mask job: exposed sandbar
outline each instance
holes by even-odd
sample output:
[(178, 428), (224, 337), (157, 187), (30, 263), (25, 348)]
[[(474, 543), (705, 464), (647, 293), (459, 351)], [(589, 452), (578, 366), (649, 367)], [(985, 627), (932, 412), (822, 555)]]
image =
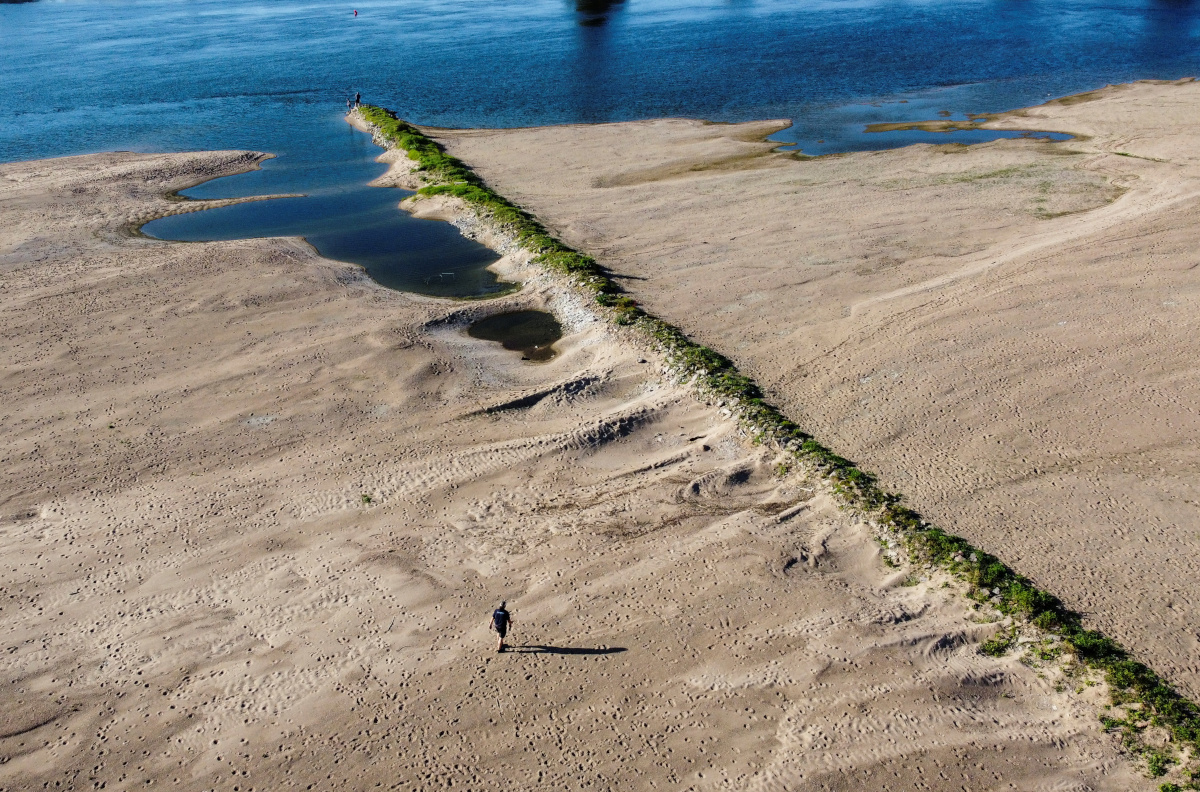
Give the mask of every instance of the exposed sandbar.
[[(293, 239), (175, 244), (124, 235), (129, 225), (172, 209), (162, 194), (202, 177), (246, 168), (251, 154), (103, 155), (0, 166), (0, 337), (3, 347), (0, 466), (1, 710), (0, 787), (308, 788), (531, 788), (766, 788), (999, 786), (1150, 790), (1095, 720), (1103, 686), (1076, 695), (1053, 662), (1041, 670), (976, 649), (997, 627), (942, 582), (882, 565), (879, 545), (809, 480), (779, 473), (769, 452), (744, 444), (719, 412), (655, 377), (655, 363), (509, 255), (504, 272), (530, 281), (520, 294), (468, 307), (388, 291)], [(551, 307), (568, 328), (554, 360), (535, 366), (463, 332), (468, 316), (527, 307)], [(514, 609), (516, 653), (497, 657), (485, 618), (501, 598)]]
[(1005, 140), (972, 146), (921, 146), (800, 161), (783, 152), (756, 158), (752, 170), (704, 168), (744, 149), (735, 129), (679, 120), (505, 131), (436, 132), (452, 153), (468, 161), (497, 189), (534, 211), (566, 239), (628, 278), (625, 286), (652, 311), (733, 358), (803, 427), (905, 493), (923, 513), (999, 556), (1077, 609), (1195, 697), (1200, 693), (1200, 514), (1200, 391), (1195, 382), (1200, 292), (1194, 273), (1200, 241), (1199, 83), (1126, 84), (989, 119), (987, 127), (1078, 134), (1072, 141)]

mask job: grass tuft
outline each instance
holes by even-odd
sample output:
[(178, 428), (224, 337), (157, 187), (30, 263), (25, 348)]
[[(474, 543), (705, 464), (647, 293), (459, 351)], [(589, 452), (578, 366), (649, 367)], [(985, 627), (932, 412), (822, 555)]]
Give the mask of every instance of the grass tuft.
[(1014, 645), (1017, 637), (1017, 631), (1014, 627), (1006, 630), (1002, 630), (991, 638), (981, 644), (979, 650), (982, 654), (994, 657), (1000, 657), (1007, 653), (1010, 648)]

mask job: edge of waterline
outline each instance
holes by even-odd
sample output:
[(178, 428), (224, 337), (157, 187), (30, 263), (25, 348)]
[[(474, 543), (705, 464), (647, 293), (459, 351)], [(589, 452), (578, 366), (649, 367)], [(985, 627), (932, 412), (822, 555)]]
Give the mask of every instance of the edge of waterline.
[(181, 195), (183, 191), (214, 180), (260, 170), (263, 162), (278, 156), (272, 153), (245, 150), (238, 153), (246, 156), (246, 167), (239, 167), (227, 172), (196, 179), (160, 194), (170, 204), (176, 204), (178, 208), (172, 211), (154, 213), (149, 219), (139, 219), (124, 226), (122, 230), (124, 236), (166, 242), (188, 243), (194, 240), (172, 240), (154, 236), (143, 231), (144, 226), (157, 220), (172, 216), (245, 203), (284, 198), (306, 197), (304, 193), (271, 194), (228, 198), (202, 199)]

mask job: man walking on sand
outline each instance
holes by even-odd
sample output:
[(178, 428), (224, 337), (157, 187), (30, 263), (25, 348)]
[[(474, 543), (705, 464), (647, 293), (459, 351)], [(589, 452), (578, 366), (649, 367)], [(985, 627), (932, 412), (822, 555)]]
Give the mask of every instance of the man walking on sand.
[(492, 613), (491, 628), (498, 633), (499, 638), (497, 652), (503, 652), (505, 649), (505, 638), (509, 627), (512, 622), (511, 614), (506, 610), (506, 603), (502, 602), (498, 608)]

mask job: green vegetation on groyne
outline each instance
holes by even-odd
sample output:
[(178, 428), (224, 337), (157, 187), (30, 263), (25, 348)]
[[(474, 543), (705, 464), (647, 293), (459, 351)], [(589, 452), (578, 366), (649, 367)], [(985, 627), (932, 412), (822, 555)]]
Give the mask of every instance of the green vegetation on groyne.
[[(995, 557), (924, 521), (916, 511), (904, 505), (901, 495), (884, 490), (874, 476), (820, 444), (768, 402), (757, 384), (720, 353), (691, 341), (681, 330), (643, 311), (599, 263), (557, 240), (537, 219), (490, 189), (465, 163), (446, 153), (441, 145), (382, 107), (364, 106), (358, 110), (386, 144), (403, 149), (416, 164), (415, 171), (426, 183), (418, 192), (423, 195), (452, 195), (465, 201), (479, 216), (513, 237), (532, 257), (532, 262), (567, 277), (614, 323), (640, 331), (660, 349), (677, 378), (691, 382), (702, 396), (730, 410), (756, 443), (768, 443), (824, 476), (845, 505), (858, 511), (878, 525), (885, 538), (896, 538), (907, 550), (912, 561), (942, 568), (968, 584), (968, 597), (1059, 638), (1082, 664), (1104, 672), (1115, 704), (1141, 704), (1128, 709), (1126, 720), (1105, 718), (1106, 728), (1124, 731), (1128, 747), (1144, 754), (1152, 775), (1163, 775), (1173, 755), (1148, 747), (1137, 738), (1147, 726), (1162, 727), (1176, 744), (1200, 754), (1200, 708), (1109, 637), (1083, 626), (1082, 617)], [(1015, 633), (1003, 633), (981, 647), (987, 654), (1004, 654), (1015, 642)], [(1183, 787), (1200, 789), (1200, 782)]]

